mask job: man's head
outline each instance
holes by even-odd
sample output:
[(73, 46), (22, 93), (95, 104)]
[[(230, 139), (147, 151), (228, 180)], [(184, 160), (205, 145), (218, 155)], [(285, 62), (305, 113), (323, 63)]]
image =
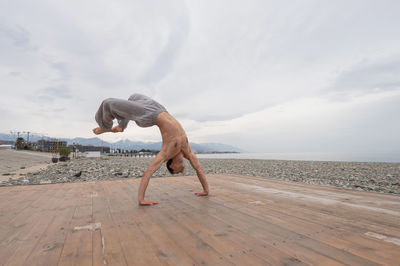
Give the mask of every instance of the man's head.
[(175, 156), (167, 161), (166, 165), (168, 170), (171, 174), (174, 174), (183, 173), (185, 167), (182, 153), (180, 153)]

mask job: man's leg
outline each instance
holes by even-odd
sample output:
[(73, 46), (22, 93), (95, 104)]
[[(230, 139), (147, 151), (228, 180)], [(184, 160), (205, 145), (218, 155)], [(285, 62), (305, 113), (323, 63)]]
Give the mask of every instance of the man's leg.
[(103, 130), (111, 130), (113, 123), (113, 119), (118, 119), (122, 129), (125, 129), (129, 120), (135, 120), (136, 117), (143, 115), (145, 111), (141, 105), (136, 102), (125, 100), (112, 98), (108, 98), (102, 102), (95, 116), (96, 121)]

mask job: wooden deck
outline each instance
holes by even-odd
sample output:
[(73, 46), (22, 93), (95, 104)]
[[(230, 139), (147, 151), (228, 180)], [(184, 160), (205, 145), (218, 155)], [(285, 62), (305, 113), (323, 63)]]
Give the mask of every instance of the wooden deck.
[(158, 205), (147, 207), (137, 206), (136, 198), (139, 180), (110, 181), (91, 183), (78, 183), (0, 188), (0, 265), (247, 265), (379, 265), (400, 265), (400, 197), (394, 196), (293, 183), (234, 175), (211, 175), (207, 177), (213, 194), (206, 197), (197, 197), (192, 194), (201, 188), (196, 177), (155, 178), (151, 180), (146, 198), (160, 201)]

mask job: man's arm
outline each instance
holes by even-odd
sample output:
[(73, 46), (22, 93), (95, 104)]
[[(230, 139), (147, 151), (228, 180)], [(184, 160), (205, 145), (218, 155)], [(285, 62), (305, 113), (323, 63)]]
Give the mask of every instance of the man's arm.
[(144, 200), (145, 194), (150, 178), (154, 173), (154, 172), (158, 170), (165, 161), (166, 159), (165, 152), (161, 151), (157, 154), (157, 155), (152, 161), (144, 173), (141, 180), (138, 192), (138, 201), (139, 205), (151, 205), (159, 203), (155, 201), (148, 201)]
[(189, 157), (189, 161), (191, 165), (195, 170), (200, 182), (202, 186), (204, 191), (202, 192), (196, 192), (195, 195), (200, 196), (204, 196), (208, 195), (209, 191), (209, 189), (207, 181), (205, 176), (201, 168), (200, 164), (196, 155), (192, 152), (190, 152)]

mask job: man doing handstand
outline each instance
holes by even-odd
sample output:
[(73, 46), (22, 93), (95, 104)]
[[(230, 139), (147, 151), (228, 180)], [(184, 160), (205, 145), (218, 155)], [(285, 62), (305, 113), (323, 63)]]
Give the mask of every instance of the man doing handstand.
[[(203, 188), (203, 192), (196, 192), (195, 195), (200, 196), (206, 196), (209, 192), (207, 181), (196, 156), (191, 150), (189, 144), (185, 131), (177, 120), (167, 112), (164, 106), (149, 97), (139, 94), (134, 94), (127, 100), (108, 98), (102, 102), (95, 116), (97, 122), (99, 127), (93, 129), (93, 132), (98, 135), (107, 132), (123, 132), (130, 120), (134, 120), (139, 127), (149, 127), (155, 125), (159, 127), (162, 137), (162, 145), (161, 150), (152, 161), (144, 173), (141, 180), (138, 192), (138, 203), (141, 205), (150, 205), (157, 204), (157, 201), (144, 200), (146, 188), (153, 173), (159, 169), (164, 162), (167, 162), (167, 168), (171, 174), (183, 173), (185, 167), (183, 158), (187, 159), (195, 170)], [(113, 120), (118, 119), (118, 125), (113, 127)]]

